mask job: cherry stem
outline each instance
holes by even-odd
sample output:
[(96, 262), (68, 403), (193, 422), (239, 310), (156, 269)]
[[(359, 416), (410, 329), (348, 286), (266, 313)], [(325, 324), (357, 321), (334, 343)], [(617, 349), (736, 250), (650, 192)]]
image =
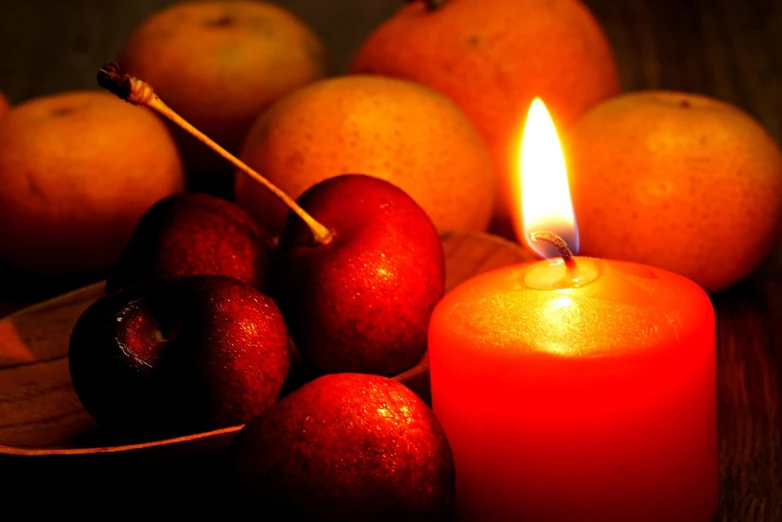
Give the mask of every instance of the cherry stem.
[(566, 242), (559, 236), (553, 232), (549, 231), (541, 231), (537, 232), (533, 232), (530, 237), (533, 242), (540, 241), (546, 242), (554, 246), (559, 252), (567, 268), (573, 270), (577, 265), (573, 255)]
[(446, 0), (405, 0), (405, 2), (409, 4), (418, 3), (424, 3), (426, 6), (428, 11), (433, 11), (440, 7), (444, 4)]
[(123, 72), (117, 64), (109, 63), (99, 69), (97, 77), (99, 84), (125, 101), (134, 105), (146, 106), (163, 115), (201, 141), (241, 171), (266, 188), (302, 219), (310, 229), (316, 242), (324, 245), (330, 243), (334, 236), (334, 232), (317, 221), (290, 197), (280, 189), (185, 120), (163, 102), (154, 91), (150, 84), (132, 75)]

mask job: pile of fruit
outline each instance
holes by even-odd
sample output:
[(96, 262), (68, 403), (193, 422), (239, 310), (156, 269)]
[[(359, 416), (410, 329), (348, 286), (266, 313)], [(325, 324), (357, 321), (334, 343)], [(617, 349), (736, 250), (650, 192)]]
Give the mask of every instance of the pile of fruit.
[[(684, 274), (714, 292), (743, 279), (765, 259), (777, 241), (782, 203), (782, 154), (762, 128), (739, 109), (699, 95), (665, 92), (620, 94), (618, 72), (607, 40), (594, 18), (578, 0), (410, 0), (360, 47), (348, 75), (326, 79), (325, 47), (311, 30), (287, 11), (265, 2), (241, 1), (181, 3), (152, 15), (131, 34), (117, 60), (122, 70), (146, 82), (169, 107), (296, 201), (288, 204), (198, 140), (146, 108), (135, 107), (101, 91), (65, 92), (10, 106), (0, 95), (0, 259), (18, 270), (41, 276), (106, 276), (106, 295), (85, 310), (72, 331), (69, 359), (73, 385), (84, 407), (102, 427), (143, 441), (244, 424), (228, 453), (242, 492), (285, 520), (446, 520), (453, 515), (454, 464), (446, 436), (427, 404), (391, 377), (414, 366), (425, 354), (429, 317), (444, 292), (444, 256), (437, 230), (486, 230), (512, 218), (515, 197), (510, 193), (524, 116), (534, 96), (542, 97), (563, 133), (583, 254), (644, 262)], [(293, 345), (319, 377), (284, 394)], [(329, 234), (319, 238), (312, 222)]]

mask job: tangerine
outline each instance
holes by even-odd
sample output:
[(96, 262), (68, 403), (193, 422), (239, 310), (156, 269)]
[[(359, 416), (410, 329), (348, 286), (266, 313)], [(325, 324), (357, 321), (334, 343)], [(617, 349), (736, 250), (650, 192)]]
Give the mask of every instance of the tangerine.
[[(325, 75), (325, 52), (322, 42), (303, 22), (278, 5), (256, 1), (240, 0), (227, 2), (213, 1), (179, 3), (156, 12), (134, 30), (125, 43), (117, 61), (124, 70), (148, 82), (168, 105), (226, 149), (236, 154), (251, 124), (269, 105), (288, 92)], [(176, 128), (174, 133), (183, 152), (191, 178), (200, 187), (212, 188), (224, 179), (231, 183), (231, 167), (212, 151), (186, 133)]]
[(104, 91), (73, 91), (35, 98), (15, 106), (0, 121), (0, 259), (23, 272), (38, 276), (66, 277), (102, 275), (115, 260), (127, 241), (139, 218), (157, 201), (184, 188), (184, 168), (174, 141), (164, 124), (149, 110), (137, 108)]
[(369, 36), (355, 57), (351, 67), (352, 73), (371, 73), (398, 77), (422, 83), (447, 95), (463, 109), (486, 139), (494, 158), (498, 192), (496, 213), (499, 220), (506, 220), (515, 213), (511, 182), (517, 171), (517, 159), (522, 126), (531, 102), (537, 95), (544, 100), (559, 128), (566, 128), (591, 106), (619, 92), (618, 72), (610, 46), (598, 22), (579, 0), (441, 0), (437, 2), (413, 2), (403, 7)]
[[(490, 154), (482, 137), (461, 110), (444, 96), (424, 86), (402, 80), (372, 76), (353, 75), (322, 80), (295, 91), (278, 102), (254, 124), (242, 148), (240, 158), (293, 198), (297, 198), (306, 190), (320, 181), (342, 174), (365, 174), (389, 181), (406, 191), (426, 212), (439, 229), (485, 230), (491, 220), (494, 192), (494, 174)], [(235, 193), (237, 203), (251, 213), (274, 235), (282, 229), (288, 209), (257, 183), (242, 173), (237, 173)]]
[(634, 261), (674, 271), (691, 279), (713, 294), (745, 278), (767, 258), (778, 241), (782, 214), (782, 155), (778, 146), (757, 121), (739, 108), (706, 96), (670, 91), (645, 91), (620, 96), (594, 107), (567, 134), (571, 194), (579, 226), (581, 254)]
[(9, 111), (11, 106), (10, 102), (6, 96), (0, 91), (0, 116), (2, 116)]

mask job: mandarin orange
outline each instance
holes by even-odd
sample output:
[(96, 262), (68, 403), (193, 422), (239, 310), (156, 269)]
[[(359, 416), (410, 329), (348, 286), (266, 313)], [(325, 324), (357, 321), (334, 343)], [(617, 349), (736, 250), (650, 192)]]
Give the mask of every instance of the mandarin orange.
[(93, 91), (74, 91), (35, 98), (15, 106), (0, 121), (0, 260), (24, 272), (39, 276), (92, 276), (102, 274), (115, 260), (142, 214), (158, 200), (182, 190), (184, 186), (184, 168), (173, 139), (166, 127), (151, 111), (134, 107), (105, 92)]
[[(242, 148), (241, 159), (293, 198), (298, 198), (304, 191), (321, 181), (342, 174), (365, 174), (386, 180), (403, 189), (422, 207), (439, 229), (483, 230), (488, 226), (493, 209), (494, 175), (490, 154), (482, 137), (461, 110), (444, 96), (424, 86), (402, 80), (372, 76), (354, 75), (323, 80), (302, 88), (280, 100), (254, 124)], [(247, 175), (238, 173), (236, 177), (236, 201), (259, 220), (266, 229), (275, 235), (281, 230), (289, 210)]]
[[(239, 0), (235, 1), (182, 2), (156, 12), (134, 30), (125, 43), (117, 61), (124, 70), (150, 83), (163, 100), (182, 116), (230, 151), (236, 153), (246, 133), (259, 114), (274, 101), (291, 90), (324, 76), (326, 67), (324, 45), (310, 28), (288, 11), (274, 4), (255, 1)], [(189, 171), (198, 187), (212, 188), (224, 179), (230, 184), (232, 170), (229, 164), (189, 135), (176, 129), (174, 133), (182, 149)]]
[(591, 106), (619, 92), (618, 74), (611, 48), (598, 22), (579, 0), (443, 0), (432, 10), (422, 0), (403, 7), (372, 34), (357, 54), (351, 67), (353, 73), (372, 73), (404, 78), (425, 84), (447, 95), (463, 109), (487, 140), (494, 157), (498, 193), (496, 212), (501, 221), (512, 215), (514, 198), (511, 193), (511, 178), (518, 175), (516, 165), (521, 129), (532, 99), (537, 95), (544, 100), (559, 128), (566, 128)]
[(1, 90), (0, 93), (0, 116), (2, 116), (9, 111), (11, 105), (9, 100), (8, 99)]
[(693, 280), (712, 293), (725, 289), (749, 275), (770, 253), (778, 241), (782, 214), (782, 155), (778, 146), (756, 120), (740, 109), (718, 100), (695, 94), (661, 91), (647, 91), (623, 95), (598, 105), (587, 113), (567, 135), (571, 190), (580, 233), (582, 254), (641, 262), (677, 272)]

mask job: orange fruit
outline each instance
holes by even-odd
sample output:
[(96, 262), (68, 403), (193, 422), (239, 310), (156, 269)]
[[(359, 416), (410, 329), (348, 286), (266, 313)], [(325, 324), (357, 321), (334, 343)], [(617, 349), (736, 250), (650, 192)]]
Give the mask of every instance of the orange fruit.
[(0, 259), (22, 271), (41, 276), (83, 276), (101, 273), (113, 263), (142, 214), (157, 200), (184, 189), (183, 165), (173, 139), (163, 123), (151, 111), (133, 106), (106, 92), (77, 91), (36, 98), (15, 106), (0, 121)]
[(2, 116), (10, 110), (10, 102), (6, 96), (1, 92), (0, 93), (0, 117)]
[(547, 105), (558, 128), (564, 129), (593, 105), (619, 92), (618, 73), (611, 49), (599, 24), (584, 5), (576, 0), (444, 0), (441, 6), (430, 12), (422, 0), (405, 6), (370, 35), (354, 59), (351, 69), (353, 73), (373, 73), (403, 78), (422, 83), (446, 94), (464, 110), (487, 140), (494, 158), (498, 193), (496, 213), (501, 221), (513, 215), (514, 199), (511, 190), (511, 180), (518, 175), (516, 161), (520, 144), (521, 129), (532, 99), (539, 95)]
[[(321, 41), (305, 24), (286, 10), (273, 4), (246, 0), (225, 2), (213, 1), (180, 3), (156, 12), (134, 30), (125, 43), (117, 61), (123, 69), (150, 83), (161, 98), (178, 113), (229, 151), (236, 153), (246, 133), (259, 114), (274, 101), (291, 90), (325, 75), (325, 53)], [(231, 166), (194, 138), (176, 129), (175, 134), (181, 146), (189, 169), (195, 176), (208, 183), (223, 173), (230, 186)]]
[[(484, 230), (491, 219), (494, 191), (492, 161), (482, 137), (458, 107), (439, 93), (420, 85), (396, 79), (357, 75), (329, 79), (314, 83), (283, 98), (258, 120), (249, 133), (239, 157), (294, 199), (315, 183), (342, 174), (366, 174), (389, 181), (406, 191), (426, 212), (439, 229)], [(278, 200), (244, 174), (238, 173), (236, 179), (236, 202), (258, 218), (273, 235), (281, 230), (288, 211)]]
[(567, 137), (571, 191), (580, 234), (582, 254), (641, 262), (677, 272), (691, 279), (710, 292), (718, 292), (743, 279), (762, 263), (776, 245), (779, 236), (782, 201), (782, 154), (770, 136), (751, 116), (726, 103), (699, 95), (675, 92), (648, 91), (623, 95), (596, 106), (575, 125)]

